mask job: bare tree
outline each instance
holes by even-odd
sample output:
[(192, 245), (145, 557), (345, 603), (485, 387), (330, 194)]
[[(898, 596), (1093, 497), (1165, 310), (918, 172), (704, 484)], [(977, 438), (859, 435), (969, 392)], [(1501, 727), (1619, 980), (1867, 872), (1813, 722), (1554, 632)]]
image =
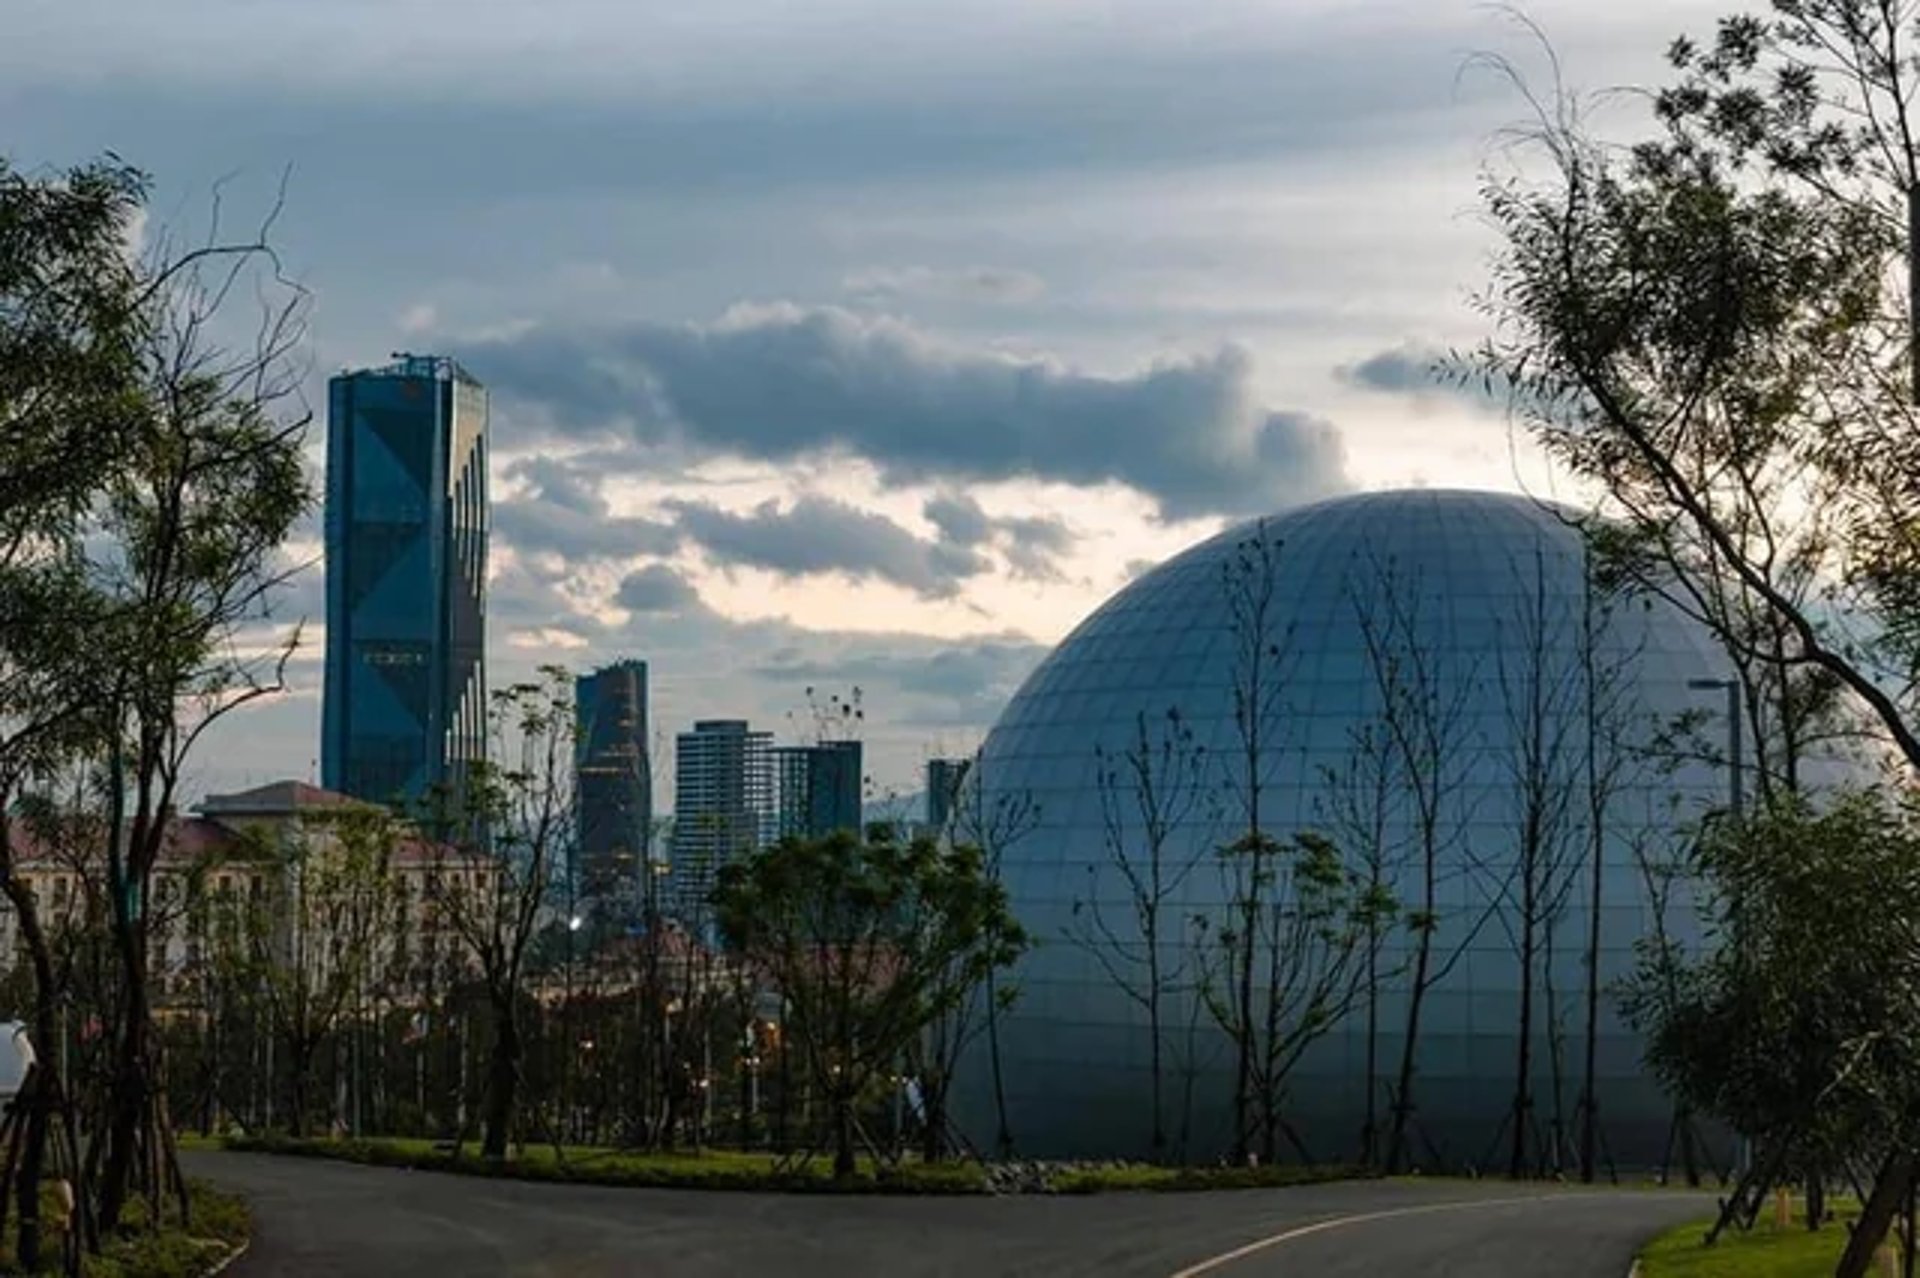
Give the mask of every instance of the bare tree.
[[(978, 848), (988, 882), (1000, 888), (1005, 855), (1040, 825), (1042, 810), (1029, 791), (1004, 791), (989, 786), (984, 751), (973, 758), (962, 781), (949, 832), (953, 843)], [(1007, 1109), (1000, 1036), (1000, 1020), (1017, 996), (1017, 987), (1002, 978), (1002, 965), (995, 965), (985, 973), (984, 983), (989, 1064), (996, 1117), (995, 1152), (1002, 1159), (1012, 1156), (1014, 1141)]]
[[(1396, 824), (1400, 792), (1399, 761), (1383, 720), (1376, 714), (1350, 729), (1347, 754), (1340, 765), (1323, 768), (1321, 792), (1316, 802), (1321, 822), (1364, 868), (1367, 893), (1391, 891), (1404, 865), (1405, 841)], [(1380, 1005), (1385, 983), (1399, 973), (1401, 967), (1387, 960), (1383, 950), (1394, 921), (1390, 915), (1368, 917), (1364, 982), (1365, 1023), (1364, 1073), (1366, 1096), (1359, 1144), (1361, 1165), (1372, 1166), (1379, 1162), (1381, 1129), (1378, 1112), (1380, 1088)]]
[(1595, 1181), (1600, 1141), (1597, 1053), (1602, 986), (1601, 965), (1607, 854), (1615, 800), (1633, 780), (1647, 743), (1648, 722), (1637, 705), (1630, 676), (1640, 657), (1640, 644), (1622, 645), (1624, 638), (1615, 628), (1615, 610), (1628, 594), (1600, 576), (1590, 542), (1583, 541), (1581, 606), (1576, 637), (1584, 781), (1587, 889), (1582, 1080), (1577, 1108), (1580, 1177), (1584, 1184)]
[(1536, 1002), (1545, 956), (1549, 1037), (1554, 1033), (1551, 973), (1552, 933), (1576, 876), (1573, 818), (1579, 789), (1578, 664), (1567, 659), (1577, 642), (1576, 628), (1565, 604), (1550, 593), (1544, 550), (1536, 545), (1530, 565), (1511, 564), (1516, 586), (1514, 614), (1497, 619), (1507, 637), (1497, 648), (1498, 684), (1502, 697), (1501, 758), (1515, 803), (1515, 837), (1512, 862), (1494, 874), (1500, 907), (1495, 913), (1516, 953), (1519, 979), (1513, 1091), (1506, 1118), (1508, 1176), (1517, 1179), (1544, 1165), (1549, 1143), (1538, 1139), (1534, 1090), (1534, 1046), (1540, 1017)]
[[(1165, 1159), (1168, 1147), (1163, 1086), (1164, 1003), (1191, 979), (1182, 918), (1168, 919), (1167, 910), (1205, 854), (1207, 837), (1192, 827), (1196, 818), (1206, 819), (1208, 755), (1176, 707), (1171, 709), (1150, 728), (1146, 712), (1136, 714), (1134, 737), (1117, 752), (1103, 744), (1095, 746), (1104, 833), (1105, 865), (1088, 865), (1088, 896), (1075, 900), (1067, 937), (1094, 957), (1117, 989), (1145, 1012), (1148, 1024), (1151, 1091), (1149, 1148), (1156, 1162)], [(1110, 919), (1101, 884), (1107, 872), (1117, 875), (1126, 892), (1121, 924)]]
[(489, 710), (489, 759), (472, 766), (458, 793), (436, 795), (438, 809), (428, 827), (439, 833), (436, 870), (427, 880), (438, 914), (464, 947), (483, 985), (492, 1023), (492, 1038), (484, 1090), (482, 1155), (495, 1159), (505, 1157), (515, 1129), (525, 1047), (520, 1023), (528, 945), (544, 920), (557, 875), (566, 864), (577, 830), (574, 776), (575, 708), (570, 674), (558, 667), (545, 667), (538, 680), (495, 691)]
[(1237, 745), (1234, 758), (1224, 763), (1226, 793), (1238, 809), (1240, 831), (1224, 850), (1223, 870), (1227, 877), (1232, 919), (1215, 934), (1228, 953), (1230, 1011), (1221, 1020), (1236, 1044), (1233, 1159), (1244, 1164), (1251, 1153), (1257, 1098), (1257, 959), (1264, 904), (1282, 846), (1266, 829), (1265, 795), (1281, 742), (1287, 681), (1291, 674), (1292, 625), (1281, 618), (1277, 592), (1283, 542), (1270, 534), (1267, 520), (1263, 519), (1235, 545), (1232, 557), (1223, 565), (1221, 586), (1228, 609), (1232, 643), (1231, 702)]
[(1384, 730), (1411, 816), (1410, 871), (1416, 882), (1413, 892), (1401, 894), (1414, 944), (1400, 1057), (1393, 1085), (1385, 1167), (1396, 1174), (1408, 1161), (1422, 1020), (1427, 994), (1446, 977), (1497, 907), (1497, 897), (1475, 918), (1465, 919), (1451, 946), (1436, 948), (1441, 890), (1447, 877), (1469, 872), (1458, 854), (1471, 813), (1466, 794), (1470, 721), (1479, 675), (1476, 662), (1452, 660), (1431, 645), (1424, 627), (1425, 586), (1417, 576), (1407, 580), (1392, 563), (1367, 554), (1350, 591)]

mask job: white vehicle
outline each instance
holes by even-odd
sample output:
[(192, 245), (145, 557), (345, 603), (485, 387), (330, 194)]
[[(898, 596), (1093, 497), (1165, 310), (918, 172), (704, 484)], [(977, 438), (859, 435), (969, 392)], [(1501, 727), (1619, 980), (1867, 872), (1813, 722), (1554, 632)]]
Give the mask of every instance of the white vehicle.
[(29, 1067), (35, 1062), (36, 1055), (29, 1036), (29, 1028), (26, 1023), (15, 1021), (0, 1021), (0, 1107), (10, 1104), (22, 1085)]

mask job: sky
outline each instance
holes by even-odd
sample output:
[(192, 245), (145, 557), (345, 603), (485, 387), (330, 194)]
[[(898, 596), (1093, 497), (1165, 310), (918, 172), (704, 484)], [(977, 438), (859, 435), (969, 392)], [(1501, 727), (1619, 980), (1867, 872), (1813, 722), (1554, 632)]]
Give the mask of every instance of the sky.
[[(970, 751), (1027, 673), (1087, 613), (1153, 563), (1239, 519), (1358, 489), (1419, 485), (1560, 491), (1551, 472), (1492, 406), (1434, 381), (1434, 358), (1484, 334), (1473, 300), (1493, 244), (1475, 198), (1482, 171), (1512, 162), (1502, 130), (1525, 118), (1522, 96), (1473, 58), (1498, 51), (1545, 84), (1548, 64), (1509, 11), (1460, 0), (579, 0), (173, 0), (0, 0), (0, 148), (16, 166), (51, 170), (110, 150), (155, 176), (146, 234), (202, 235), (216, 201), (226, 226), (251, 227), (286, 193), (272, 238), (310, 297), (307, 397), (323, 413), (325, 376), (406, 350), (454, 353), (492, 392), (489, 677), (497, 687), (550, 662), (581, 669), (632, 655), (650, 660), (657, 733), (706, 717), (747, 717), (791, 740), (808, 731), (810, 701), (861, 688), (875, 790), (911, 793), (927, 756)], [(277, 635), (303, 620), (288, 693), (236, 715), (209, 738), (187, 781), (190, 794), (317, 774), (324, 590), (316, 514), (288, 553), (306, 567), (276, 605)], [(1693, 0), (1540, 0), (1524, 10), (1552, 39), (1569, 86), (1591, 91), (1656, 83), (1672, 37), (1706, 30), (1724, 5)]]

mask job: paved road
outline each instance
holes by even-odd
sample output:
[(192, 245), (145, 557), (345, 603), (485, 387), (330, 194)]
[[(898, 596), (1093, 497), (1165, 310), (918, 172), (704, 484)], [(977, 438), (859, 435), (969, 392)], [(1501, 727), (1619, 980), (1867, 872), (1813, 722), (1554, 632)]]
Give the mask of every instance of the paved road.
[(228, 1272), (235, 1278), (556, 1276), (655, 1275), (719, 1278), (763, 1273), (788, 1278), (1105, 1275), (1138, 1278), (1376, 1277), (1386, 1274), (1481, 1278), (1554, 1274), (1558, 1278), (1621, 1278), (1640, 1239), (1708, 1208), (1704, 1197), (1650, 1192), (1557, 1192), (1498, 1184), (1369, 1182), (1269, 1191), (1061, 1198), (892, 1198), (607, 1189), (499, 1181), (259, 1155), (197, 1153), (187, 1155), (188, 1171), (247, 1194), (255, 1206), (253, 1250)]

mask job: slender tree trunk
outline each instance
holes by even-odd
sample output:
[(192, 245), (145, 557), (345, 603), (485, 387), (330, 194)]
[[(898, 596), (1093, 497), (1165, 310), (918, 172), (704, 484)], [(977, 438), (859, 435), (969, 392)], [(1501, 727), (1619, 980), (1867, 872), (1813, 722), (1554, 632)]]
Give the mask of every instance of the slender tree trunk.
[(1876, 1176), (1874, 1185), (1854, 1225), (1845, 1249), (1835, 1271), (1835, 1278), (1865, 1278), (1877, 1251), (1909, 1197), (1910, 1187), (1915, 1175), (1915, 1153), (1911, 1148), (1897, 1147), (1885, 1157)]
[(100, 1180), (100, 1228), (107, 1233), (116, 1228), (129, 1194), (142, 1121), (148, 1109), (150, 1084), (149, 1043), (150, 1017), (142, 947), (122, 929), (123, 967), (128, 974), (123, 1024), (109, 1106), (105, 1159)]
[[(1361, 1163), (1368, 1168), (1376, 1164), (1377, 1152), (1378, 990), (1378, 925), (1370, 921), (1368, 925), (1367, 1002), (1365, 1052), (1365, 1103), (1363, 1127), (1361, 1135)], [(1377, 890), (1377, 877), (1373, 886)]]
[(1386, 1166), (1389, 1175), (1401, 1172), (1407, 1151), (1407, 1129), (1410, 1119), (1421, 1021), (1430, 970), (1436, 896), (1435, 856), (1429, 835), (1423, 875), (1423, 915), (1409, 995), (1409, 1003), (1393, 1101)]
[(1586, 957), (1585, 1018), (1583, 1045), (1583, 1073), (1579, 1159), (1581, 1182), (1591, 1184), (1596, 1178), (1598, 1128), (1597, 1065), (1597, 1036), (1600, 995), (1600, 959), (1604, 865), (1606, 795), (1600, 782), (1600, 714), (1591, 564), (1587, 562), (1582, 624), (1581, 657), (1584, 697), (1586, 749), (1584, 762), (1588, 807), (1589, 900)]
[(510, 990), (504, 999), (495, 996), (496, 1027), (489, 1068), (482, 1154), (489, 1159), (504, 1159), (508, 1150), (517, 1099), (522, 1047)]
[(852, 1098), (841, 1088), (836, 1088), (831, 1101), (835, 1148), (833, 1174), (836, 1179), (850, 1179), (856, 1174), (855, 1141)]
[(947, 1085), (944, 1075), (937, 1071), (924, 1071), (921, 1081), (921, 1090), (923, 1114), (922, 1149), (923, 1162), (930, 1165), (942, 1161), (944, 1157), (944, 1135), (946, 1123)]
[(1161, 980), (1159, 960), (1157, 927), (1150, 921), (1146, 931), (1145, 942), (1148, 948), (1148, 980), (1147, 985), (1150, 1044), (1151, 1118), (1150, 1155), (1154, 1163), (1166, 1162), (1167, 1140), (1164, 1123), (1162, 1076)]
[(1000, 1002), (997, 996), (995, 973), (989, 971), (986, 980), (988, 1018), (987, 1025), (992, 1082), (997, 1119), (996, 1148), (997, 1156), (1004, 1160), (1012, 1157), (1014, 1148), (1013, 1136), (1010, 1128), (1006, 1103), (999, 1031)]
[(1523, 891), (1523, 915), (1520, 952), (1521, 978), (1519, 1017), (1517, 1031), (1515, 1083), (1510, 1115), (1511, 1131), (1508, 1173), (1511, 1179), (1520, 1179), (1525, 1175), (1528, 1128), (1533, 1103), (1531, 1089), (1533, 1000), (1535, 973), (1535, 927), (1531, 917), (1534, 909), (1532, 870), (1527, 869), (1528, 881)]

